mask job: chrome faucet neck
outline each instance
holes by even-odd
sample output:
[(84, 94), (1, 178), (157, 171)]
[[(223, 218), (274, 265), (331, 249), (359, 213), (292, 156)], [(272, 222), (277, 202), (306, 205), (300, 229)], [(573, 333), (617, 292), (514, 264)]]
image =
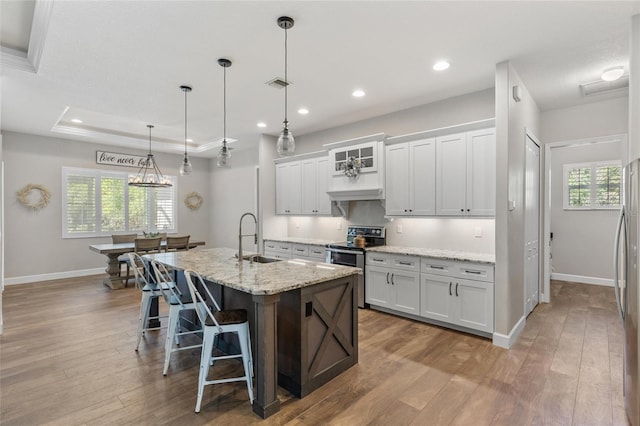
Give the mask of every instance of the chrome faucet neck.
[[(238, 246), (238, 261), (241, 266), (242, 264), (243, 257), (242, 242), (242, 238), (246, 236), (254, 236), (254, 244), (258, 244), (258, 222), (256, 217), (253, 213), (247, 212), (241, 216), (239, 223)], [(255, 234), (246, 234), (246, 235), (242, 233), (242, 223), (245, 216), (250, 216), (253, 218), (255, 225)]]

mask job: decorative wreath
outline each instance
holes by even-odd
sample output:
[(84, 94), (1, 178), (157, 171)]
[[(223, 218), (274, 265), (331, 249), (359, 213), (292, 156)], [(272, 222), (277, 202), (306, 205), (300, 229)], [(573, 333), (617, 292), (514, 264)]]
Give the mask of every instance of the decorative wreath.
[(185, 198), (184, 202), (187, 207), (192, 210), (198, 210), (201, 206), (203, 202), (203, 199), (201, 195), (196, 192), (192, 192), (188, 194), (187, 194)]
[(343, 171), (346, 176), (350, 178), (354, 178), (357, 177), (360, 172), (361, 166), (360, 160), (355, 158), (356, 157), (351, 156), (347, 161), (344, 167)]
[[(48, 205), (51, 195), (50, 191), (46, 187), (42, 185), (36, 184), (29, 184), (17, 192), (18, 201), (26, 207), (34, 210), (38, 210), (42, 209)], [(30, 197), (32, 190), (36, 190), (40, 192), (40, 198), (35, 202), (30, 200)]]

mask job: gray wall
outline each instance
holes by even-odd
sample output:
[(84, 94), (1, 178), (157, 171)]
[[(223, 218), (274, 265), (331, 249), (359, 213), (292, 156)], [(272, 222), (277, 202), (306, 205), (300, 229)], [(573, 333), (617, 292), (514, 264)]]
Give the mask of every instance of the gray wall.
[[(539, 135), (539, 109), (523, 82), (509, 62), (502, 62), (496, 66), (496, 178), (497, 182), (496, 201), (496, 244), (495, 293), (495, 332), (504, 336), (508, 335), (524, 316), (524, 200), (525, 132), (527, 128), (535, 135)], [(512, 96), (512, 88), (516, 84), (522, 89), (522, 101), (516, 102)], [(515, 205), (512, 211), (508, 208), (510, 200)]]
[[(62, 239), (61, 171), (64, 166), (116, 170), (121, 171), (133, 169), (95, 164), (95, 150), (115, 151), (113, 147), (62, 139), (9, 132), (3, 133), (3, 151), (5, 163), (5, 247), (11, 247), (5, 254), (5, 274), (7, 278), (20, 278), (106, 267), (106, 257), (89, 250), (88, 245), (109, 242), (111, 237)], [(191, 211), (182, 203), (186, 194), (195, 190), (205, 197), (209, 192), (209, 160), (192, 158), (194, 174), (187, 177), (180, 177), (178, 171), (182, 155), (155, 153), (156, 160), (164, 174), (178, 176), (178, 233), (190, 234), (192, 239), (206, 240), (209, 235), (210, 204), (206, 203), (197, 211)], [(29, 183), (45, 184), (53, 195), (49, 205), (40, 211), (30, 211), (20, 204), (15, 197), (16, 192)], [(146, 152), (118, 148), (116, 151), (142, 155)]]
[[(552, 273), (589, 278), (613, 279), (613, 275), (611, 255), (614, 242), (614, 236), (619, 210), (563, 210), (563, 164), (612, 160), (620, 160), (623, 147), (621, 142), (610, 142), (597, 144), (583, 144), (551, 149), (551, 231), (554, 235), (552, 246)], [(564, 277), (574, 281), (580, 278)], [(561, 275), (552, 278), (563, 278)]]

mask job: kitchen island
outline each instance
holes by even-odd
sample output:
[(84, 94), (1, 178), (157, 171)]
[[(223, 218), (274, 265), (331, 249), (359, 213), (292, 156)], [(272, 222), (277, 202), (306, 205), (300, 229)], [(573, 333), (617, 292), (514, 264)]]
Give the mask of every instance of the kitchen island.
[(277, 385), (282, 386), (298, 397), (302, 398), (358, 362), (357, 334), (357, 292), (356, 279), (361, 269), (299, 260), (287, 260), (269, 263), (243, 261), (240, 265), (235, 257), (236, 249), (215, 248), (195, 251), (164, 253), (144, 256), (180, 271), (188, 269), (198, 272), (206, 281), (225, 309), (248, 309), (255, 369), (255, 398), (252, 410), (264, 419), (280, 410), (280, 404), (277, 395)]

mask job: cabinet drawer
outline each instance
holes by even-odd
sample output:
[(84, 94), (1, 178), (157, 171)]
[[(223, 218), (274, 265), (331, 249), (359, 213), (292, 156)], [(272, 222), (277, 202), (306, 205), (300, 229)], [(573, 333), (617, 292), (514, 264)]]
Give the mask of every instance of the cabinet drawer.
[(421, 272), (439, 275), (443, 275), (450, 276), (454, 274), (456, 262), (451, 261), (447, 260), (443, 260), (434, 258), (421, 258)]
[(488, 282), (494, 282), (494, 269), (492, 265), (479, 264), (467, 262), (456, 262), (456, 268), (455, 275), (462, 278), (479, 281)]
[(319, 259), (322, 261), (324, 261), (326, 257), (326, 251), (325, 247), (321, 246), (317, 246), (312, 245), (308, 246), (308, 255), (310, 258)]
[(292, 249), (292, 244), (290, 243), (276, 241), (266, 240), (264, 242), (264, 251), (277, 252), (284, 254), (291, 255)]
[(365, 261), (367, 265), (390, 266), (391, 262), (390, 256), (386, 254), (377, 253), (373, 252), (365, 252)]
[(307, 245), (303, 244), (292, 244), (291, 246), (291, 250), (292, 256), (297, 257), (301, 256), (306, 257), (309, 255), (309, 250)]
[(418, 257), (410, 256), (371, 252), (366, 252), (366, 265), (374, 265), (383, 266), (396, 269), (418, 272), (420, 271), (420, 260)]
[(289, 256), (286, 254), (280, 252), (274, 251), (265, 251), (264, 256), (268, 258), (283, 259), (289, 259)]

